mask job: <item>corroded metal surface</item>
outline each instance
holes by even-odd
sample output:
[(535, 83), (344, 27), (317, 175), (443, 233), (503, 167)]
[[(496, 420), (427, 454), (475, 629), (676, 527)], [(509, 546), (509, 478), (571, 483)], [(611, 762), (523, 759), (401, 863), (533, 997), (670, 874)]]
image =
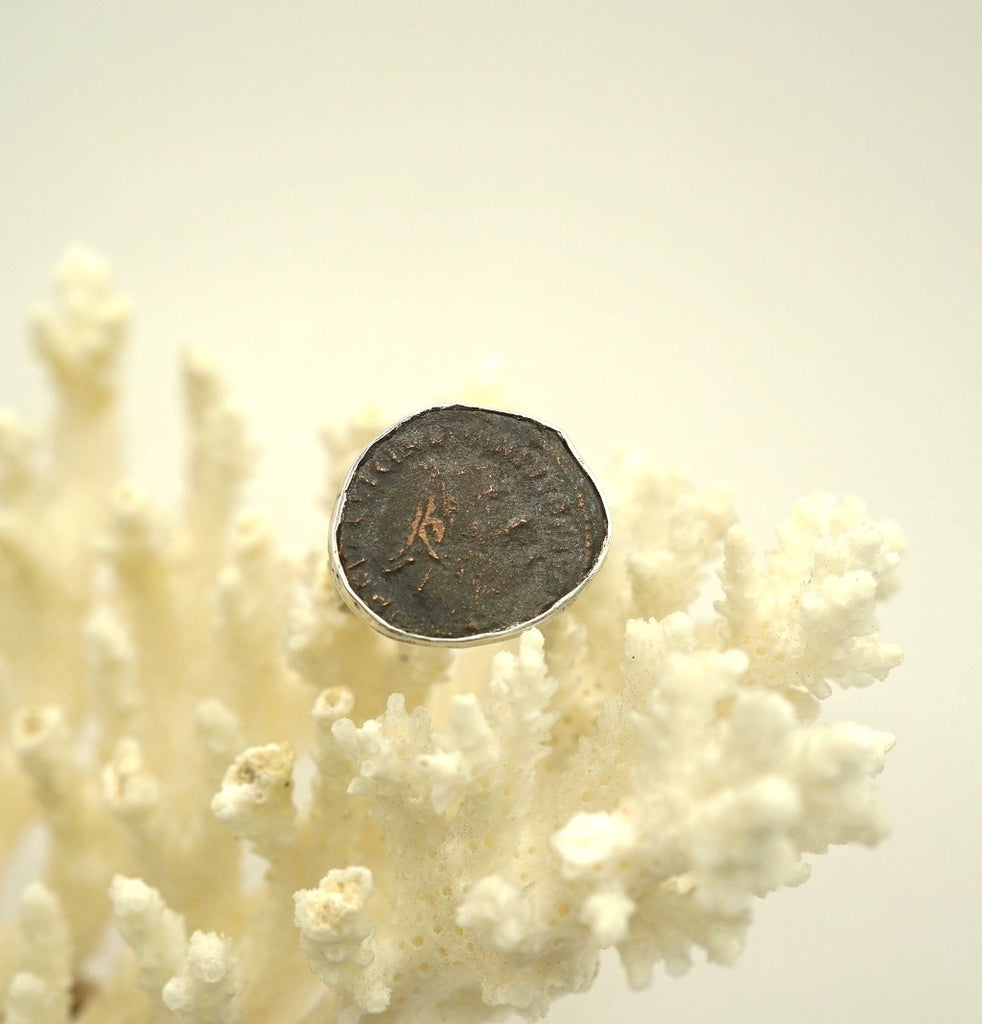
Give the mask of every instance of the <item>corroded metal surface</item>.
[(499, 639), (526, 627), (570, 600), (595, 572), (606, 553), (609, 525), (603, 498), (579, 459), (559, 431), (525, 416), (454, 404), (425, 410), (399, 423), (370, 445), (352, 468), (338, 502), (331, 532), (331, 570), (348, 604), (387, 634), (412, 641), (463, 645)]

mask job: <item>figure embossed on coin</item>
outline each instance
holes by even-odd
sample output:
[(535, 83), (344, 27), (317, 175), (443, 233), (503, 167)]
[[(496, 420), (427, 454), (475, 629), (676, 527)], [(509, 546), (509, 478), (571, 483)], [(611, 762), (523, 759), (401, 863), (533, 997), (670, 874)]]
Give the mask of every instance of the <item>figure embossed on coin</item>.
[(600, 492), (561, 432), (528, 417), (482, 408), (452, 405), (430, 408), (401, 421), (371, 444), (352, 467), (337, 503), (331, 528), (330, 565), (336, 584), (349, 605), (387, 635), (410, 641), (461, 646), (501, 639), (525, 628), (566, 604), (593, 576), (606, 554), (610, 522)]

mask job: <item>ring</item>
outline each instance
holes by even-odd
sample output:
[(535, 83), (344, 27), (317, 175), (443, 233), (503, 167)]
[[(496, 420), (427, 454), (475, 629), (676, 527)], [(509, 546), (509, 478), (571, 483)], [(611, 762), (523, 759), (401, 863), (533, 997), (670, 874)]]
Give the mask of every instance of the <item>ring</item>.
[(536, 624), (569, 603), (596, 574), (609, 549), (609, 516), (600, 490), (562, 432), (530, 417), (486, 408), (456, 404), (430, 407), (401, 420), (369, 444), (350, 469), (334, 509), (329, 542), (329, 566), (335, 585), (348, 606), (383, 634), (403, 641), (450, 646), (465, 646), (501, 640)]

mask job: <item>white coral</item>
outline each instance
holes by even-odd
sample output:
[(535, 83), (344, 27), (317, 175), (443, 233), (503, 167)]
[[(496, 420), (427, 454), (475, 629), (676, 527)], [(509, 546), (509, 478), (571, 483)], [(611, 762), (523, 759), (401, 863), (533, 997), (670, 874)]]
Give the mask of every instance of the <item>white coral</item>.
[(183, 971), (166, 981), (161, 993), (163, 1004), (176, 1015), (197, 1024), (237, 1024), (243, 1017), (237, 997), (237, 986), (234, 974), (235, 966), (232, 939), (217, 934), (196, 931), (189, 940)]
[(63, 1024), (68, 1021), (72, 955), (68, 930), (57, 899), (44, 885), (34, 882), (25, 887), (21, 897), (20, 926), (22, 941), (19, 970), (11, 980), (5, 1003), (5, 1021), (39, 1024)]
[(139, 970), (139, 983), (157, 1002), (161, 1001), (162, 988), (183, 966), (186, 950), (186, 937), (183, 919), (165, 904), (159, 892), (140, 880), (117, 875), (113, 880), (108, 893), (113, 909), (117, 929), (134, 953)]
[[(302, 561), (283, 555), (262, 515), (237, 507), (253, 453), (242, 414), (205, 356), (192, 352), (183, 367), (191, 438), (188, 501), (173, 520), (119, 474), (116, 372), (126, 336), (128, 303), (115, 292), (104, 260), (75, 250), (58, 271), (56, 308), (35, 318), (35, 337), (61, 401), (48, 439), (10, 414), (0, 414), (0, 718), (5, 857), (29, 824), (42, 822), (52, 845), (43, 880), (24, 889), (20, 920), (0, 934), (0, 984), (7, 1021), (65, 1022), (72, 990), (90, 1021), (341, 1022), (486, 1021), (517, 1011), (535, 1020), (559, 994), (589, 987), (602, 949), (616, 946), (633, 986), (645, 986), (659, 963), (671, 974), (686, 970), (696, 950), (723, 964), (738, 958), (756, 901), (776, 888), (806, 880), (810, 856), (839, 843), (876, 843), (886, 830), (872, 787), (893, 738), (858, 725), (816, 721), (833, 688), (882, 680), (902, 655), (876, 631), (875, 603), (895, 589), (903, 537), (893, 522), (871, 520), (862, 502), (817, 494), (799, 501), (771, 553), (756, 553), (723, 488), (694, 489), (684, 478), (626, 456), (609, 475), (615, 539), (607, 566), (571, 608), (498, 650), (413, 649), (376, 635), (346, 611), (326, 582), (322, 544)], [(325, 431), (329, 504), (351, 458), (384, 424), (374, 411), (355, 424)], [(104, 982), (82, 984), (110, 924), (126, 943)], [(698, 615), (715, 572), (723, 585), (715, 610)]]
[(312, 969), (325, 984), (334, 988), (344, 999), (342, 1016), (356, 1020), (361, 1017), (359, 1010), (374, 1014), (382, 1012), (389, 1003), (390, 989), (371, 966), (375, 957), (369, 943), (375, 929), (364, 908), (373, 891), (373, 879), (370, 871), (362, 866), (331, 870), (320, 882), (316, 889), (299, 891), (294, 894), (296, 924), (300, 931), (300, 945)]

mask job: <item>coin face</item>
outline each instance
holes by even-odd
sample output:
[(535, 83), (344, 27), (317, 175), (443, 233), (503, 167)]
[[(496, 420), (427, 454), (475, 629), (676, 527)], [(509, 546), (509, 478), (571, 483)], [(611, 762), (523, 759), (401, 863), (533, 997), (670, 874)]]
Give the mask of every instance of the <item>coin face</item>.
[(461, 646), (501, 639), (533, 624), (571, 600), (597, 570), (608, 548), (609, 520), (600, 492), (561, 432), (528, 417), (471, 406), (451, 405), (429, 408), (398, 423), (369, 446), (352, 467), (337, 504), (331, 529), (330, 562), (334, 580), (349, 605), (387, 635), (410, 641)]

